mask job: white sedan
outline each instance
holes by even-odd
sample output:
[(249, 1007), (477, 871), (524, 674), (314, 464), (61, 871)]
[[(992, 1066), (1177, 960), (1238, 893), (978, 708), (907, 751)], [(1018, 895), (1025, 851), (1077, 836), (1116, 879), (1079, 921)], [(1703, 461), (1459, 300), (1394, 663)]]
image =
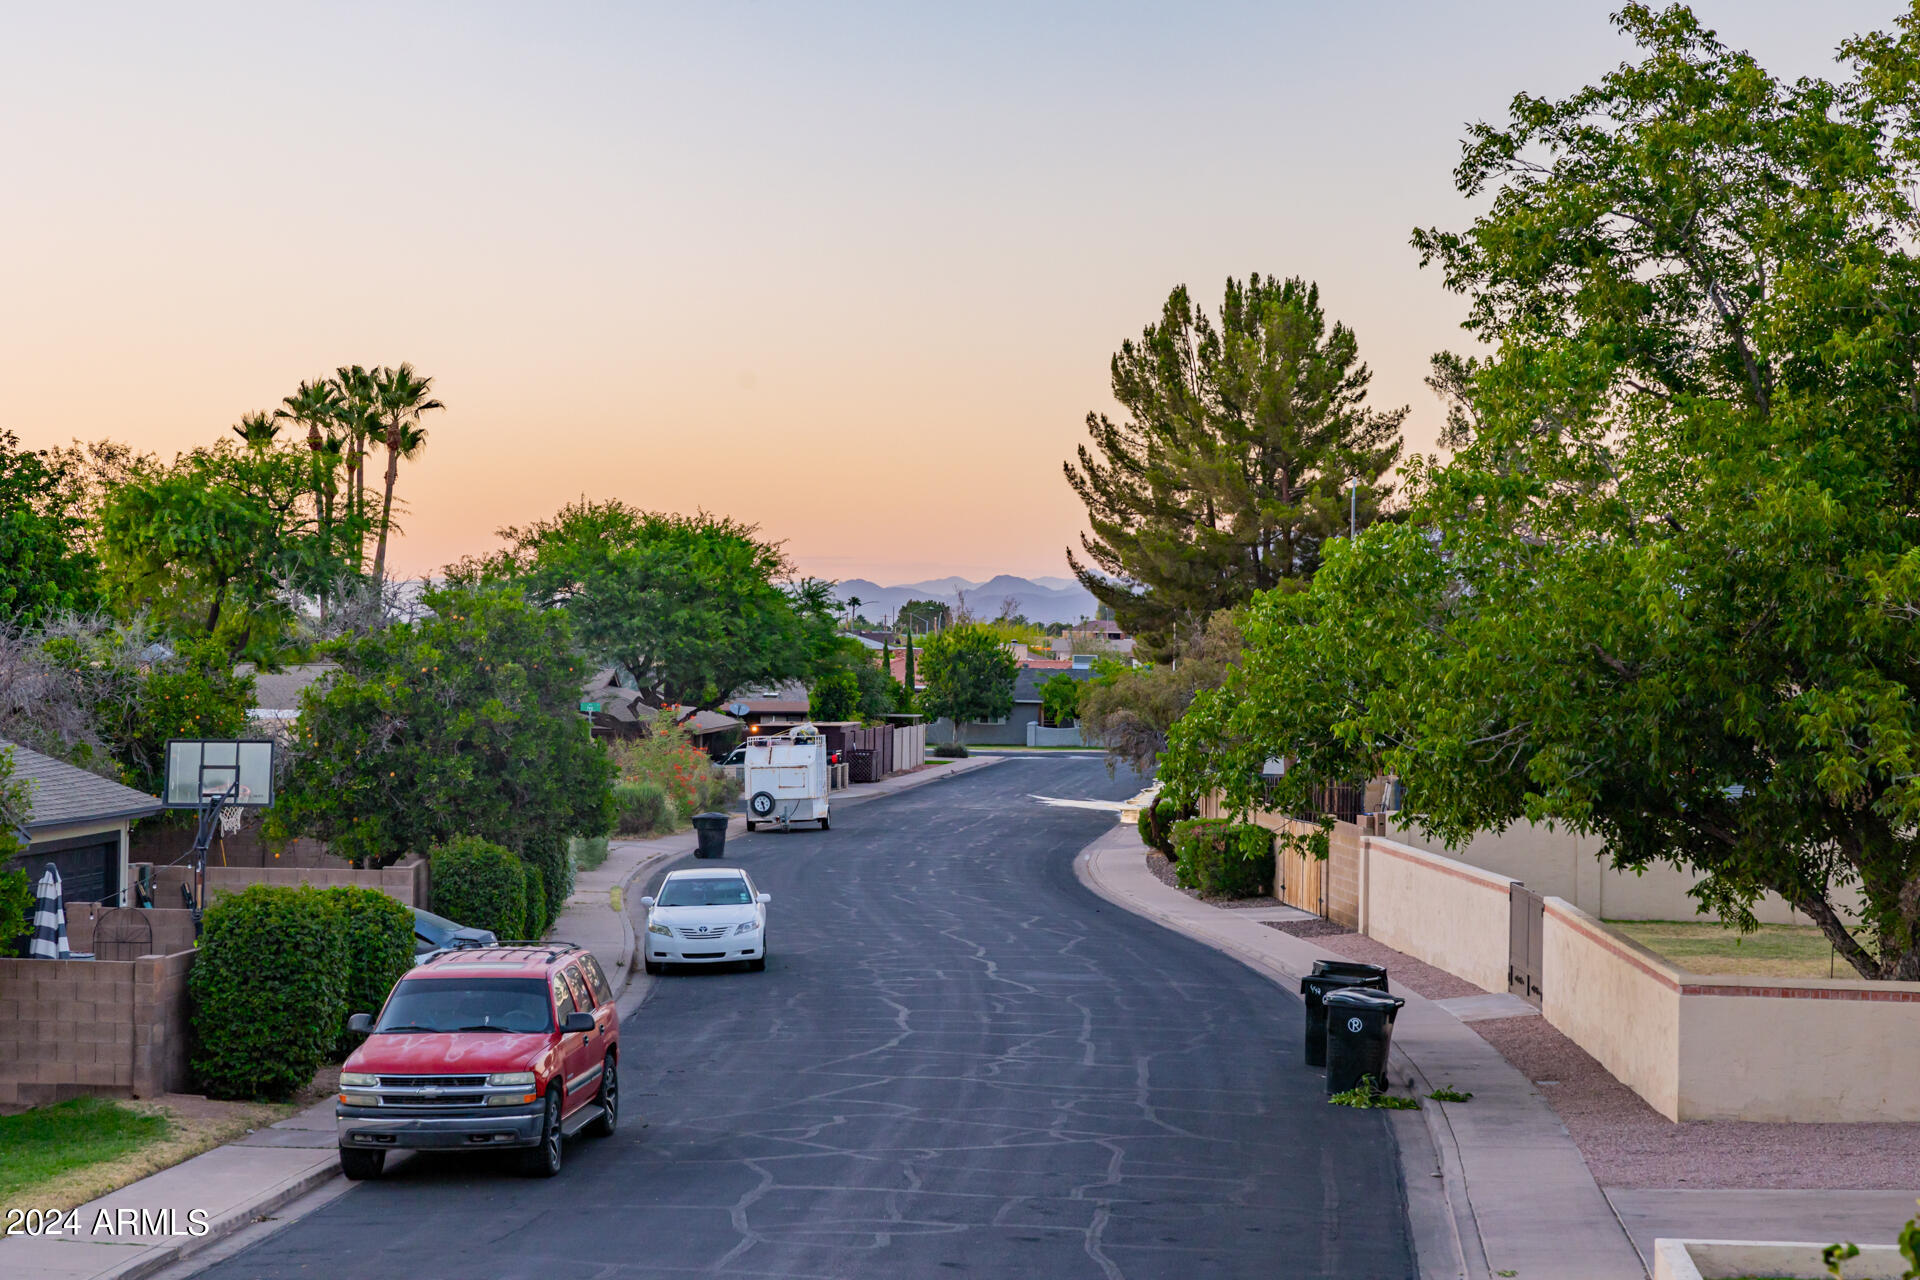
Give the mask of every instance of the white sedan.
[(771, 896), (756, 891), (749, 877), (742, 870), (697, 868), (672, 871), (664, 880), (657, 896), (640, 899), (649, 912), (644, 940), (644, 971), (658, 975), (667, 964), (706, 964), (743, 962), (753, 971), (763, 971), (766, 964), (766, 906)]

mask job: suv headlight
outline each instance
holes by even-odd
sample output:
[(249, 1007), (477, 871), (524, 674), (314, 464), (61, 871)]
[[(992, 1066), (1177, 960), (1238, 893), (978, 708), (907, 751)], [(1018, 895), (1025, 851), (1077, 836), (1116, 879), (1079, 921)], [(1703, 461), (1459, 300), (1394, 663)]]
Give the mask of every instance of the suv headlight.
[(535, 1081), (535, 1075), (531, 1072), (492, 1073), (488, 1078), (488, 1084), (492, 1086), (524, 1086), (531, 1087)]
[(668, 937), (672, 936), (670, 928), (663, 924), (649, 922), (648, 929), (649, 933)]
[(377, 1088), (380, 1082), (378, 1076), (373, 1074), (342, 1072), (339, 1077), (339, 1084), (342, 1089), (351, 1088)]
[(759, 929), (758, 922), (750, 920), (739, 925), (735, 931), (735, 935), (747, 934), (755, 932)]

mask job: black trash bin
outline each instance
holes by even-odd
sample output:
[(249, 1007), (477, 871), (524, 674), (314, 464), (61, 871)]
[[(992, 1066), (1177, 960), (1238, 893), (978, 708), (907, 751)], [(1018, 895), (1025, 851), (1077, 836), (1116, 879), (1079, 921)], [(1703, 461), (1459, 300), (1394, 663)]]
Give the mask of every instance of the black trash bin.
[(1326, 1082), (1329, 1095), (1357, 1088), (1363, 1078), (1370, 1077), (1384, 1090), (1393, 1023), (1405, 1000), (1373, 989), (1350, 987), (1327, 992), (1324, 1002), (1326, 1018)]
[(1366, 984), (1382, 991), (1390, 990), (1387, 984), (1387, 970), (1381, 966), (1357, 961), (1329, 960), (1316, 960), (1312, 971), (1314, 975), (1335, 975), (1378, 979)]
[(726, 829), (729, 819), (728, 814), (709, 811), (693, 815), (691, 821), (696, 830), (698, 842), (695, 857), (706, 859), (723, 858)]
[[(1362, 987), (1385, 991), (1387, 985), (1384, 969), (1375, 974), (1355, 973), (1315, 973), (1301, 978), (1300, 991), (1306, 1007), (1305, 1032), (1303, 1044), (1305, 1065), (1318, 1068), (1326, 1066), (1327, 1024), (1323, 1000), (1326, 994), (1339, 989)], [(1344, 962), (1318, 961), (1315, 965), (1336, 965)], [(1364, 966), (1372, 970), (1377, 966)]]

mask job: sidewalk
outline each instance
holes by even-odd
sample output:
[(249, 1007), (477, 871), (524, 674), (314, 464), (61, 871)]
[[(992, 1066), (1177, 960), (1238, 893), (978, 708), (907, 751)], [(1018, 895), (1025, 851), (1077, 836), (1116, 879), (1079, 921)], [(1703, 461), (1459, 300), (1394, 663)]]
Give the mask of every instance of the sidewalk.
[(61, 1220), (62, 1234), (0, 1237), (0, 1276), (53, 1280), (135, 1280), (209, 1246), (339, 1175), (332, 1097), (303, 1112), (92, 1201)]
[[(1393, 1064), (1398, 1079), (1413, 1078), (1421, 1095), (1443, 1085), (1474, 1094), (1469, 1103), (1444, 1104), (1422, 1097), (1420, 1113), (1395, 1113), (1422, 1276), (1514, 1274), (1526, 1280), (1645, 1280), (1641, 1258), (1560, 1121), (1530, 1082), (1450, 1010), (1397, 984), (1393, 993), (1407, 1000), (1394, 1025)], [(1162, 884), (1148, 869), (1136, 829), (1122, 825), (1081, 852), (1074, 866), (1083, 883), (1116, 904), (1217, 948), (1294, 991), (1315, 960), (1343, 958), (1326, 949), (1266, 926), (1271, 911), (1215, 908)]]

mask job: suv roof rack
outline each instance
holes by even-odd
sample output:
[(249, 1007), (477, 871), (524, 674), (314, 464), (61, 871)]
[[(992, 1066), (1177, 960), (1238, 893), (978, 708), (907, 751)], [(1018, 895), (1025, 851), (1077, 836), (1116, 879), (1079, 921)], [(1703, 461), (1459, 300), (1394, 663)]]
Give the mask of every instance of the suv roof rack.
[(579, 944), (564, 941), (510, 940), (487, 945), (471, 946), (444, 950), (432, 957), (428, 963), (434, 963), (450, 957), (464, 957), (470, 959), (477, 952), (504, 950), (538, 952), (544, 952), (549, 961), (557, 960), (563, 956), (584, 950)]

